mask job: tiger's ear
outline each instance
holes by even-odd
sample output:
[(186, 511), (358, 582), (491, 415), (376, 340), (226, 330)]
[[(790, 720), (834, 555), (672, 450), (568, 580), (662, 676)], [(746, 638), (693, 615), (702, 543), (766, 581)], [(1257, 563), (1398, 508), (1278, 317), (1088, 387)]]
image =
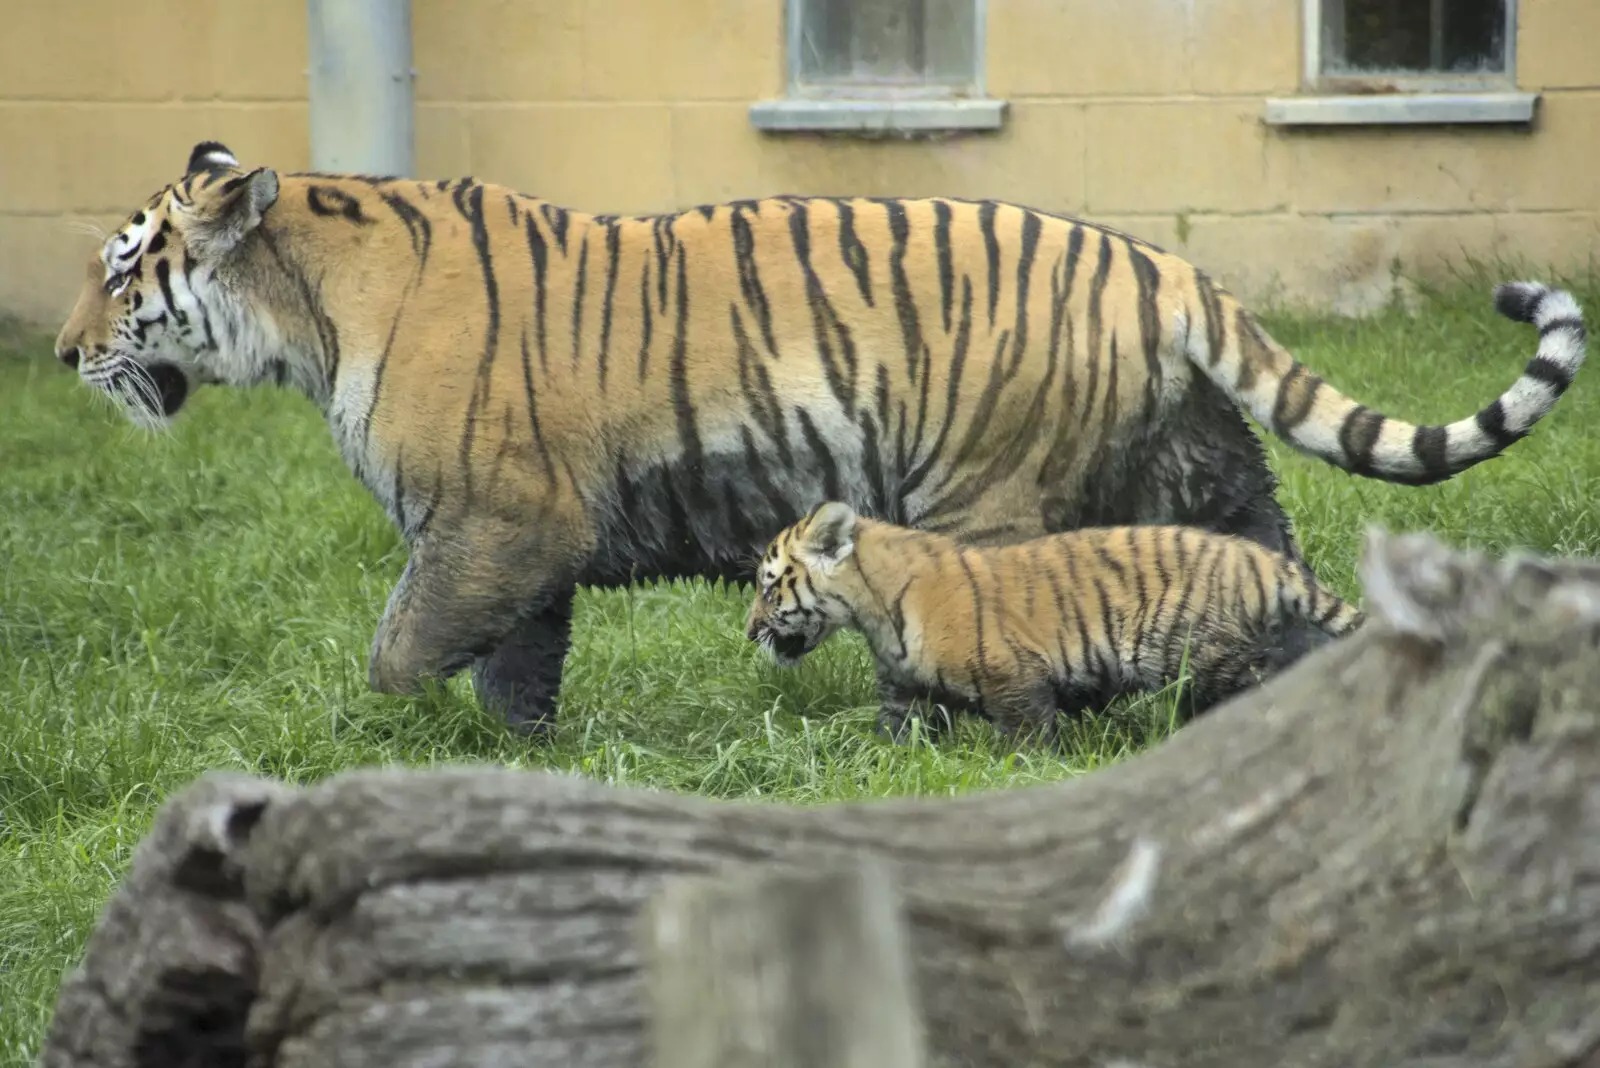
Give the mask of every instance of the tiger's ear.
[(848, 504), (837, 501), (828, 501), (817, 508), (808, 524), (801, 548), (807, 565), (825, 572), (835, 567), (850, 555), (854, 547), (854, 535), (857, 517), (855, 512)]
[(214, 257), (227, 253), (260, 224), (265, 213), (277, 200), (279, 193), (279, 178), (272, 168), (261, 167), (243, 176), (231, 179), (216, 187), (216, 197), (198, 201), (193, 211), (193, 219), (188, 234), (190, 242), (202, 255)]
[(185, 168), (185, 178), (201, 171), (223, 168), (235, 169), (240, 166), (238, 159), (225, 145), (215, 141), (202, 141), (193, 147)]

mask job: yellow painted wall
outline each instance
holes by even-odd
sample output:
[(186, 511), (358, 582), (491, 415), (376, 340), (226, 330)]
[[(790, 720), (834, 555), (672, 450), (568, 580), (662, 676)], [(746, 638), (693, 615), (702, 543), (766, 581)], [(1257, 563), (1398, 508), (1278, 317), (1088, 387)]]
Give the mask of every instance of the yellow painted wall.
[[(1443, 255), (1510, 253), (1571, 270), (1600, 253), (1600, 10), (1600, 0), (1520, 0), (1518, 82), (1543, 93), (1534, 127), (1284, 129), (1262, 124), (1263, 99), (1296, 91), (1300, 72), (1299, 0), (988, 0), (988, 91), (1011, 102), (1003, 131), (928, 142), (866, 141), (758, 133), (748, 119), (749, 102), (779, 94), (784, 83), (780, 0), (414, 0), (418, 175), (429, 178), (469, 173), (592, 211), (639, 212), (776, 192), (987, 195), (1104, 220), (1190, 256), (1247, 297), (1300, 299), (1351, 311), (1373, 304), (1389, 292), (1392, 263), (1427, 272)], [(292, 169), (308, 165), (304, 0), (0, 0), (0, 307), (48, 325), (65, 313), (92, 242), (82, 224), (113, 225), (180, 169), (194, 141), (217, 137), (247, 160)]]

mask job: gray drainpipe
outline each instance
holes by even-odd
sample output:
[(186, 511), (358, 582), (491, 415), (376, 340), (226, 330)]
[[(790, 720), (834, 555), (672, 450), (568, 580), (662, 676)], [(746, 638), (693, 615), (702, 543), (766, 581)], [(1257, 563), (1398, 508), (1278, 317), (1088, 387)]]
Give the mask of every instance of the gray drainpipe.
[(410, 0), (308, 0), (309, 95), (311, 162), (314, 170), (411, 177), (414, 173), (414, 107)]

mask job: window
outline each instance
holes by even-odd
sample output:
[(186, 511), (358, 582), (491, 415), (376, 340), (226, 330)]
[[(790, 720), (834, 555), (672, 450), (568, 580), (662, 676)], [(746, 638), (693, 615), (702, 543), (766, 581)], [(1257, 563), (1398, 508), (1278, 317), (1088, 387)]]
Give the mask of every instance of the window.
[(1514, 24), (1507, 18), (1513, 6), (1510, 0), (1319, 0), (1314, 38), (1317, 44), (1307, 76), (1315, 83), (1330, 85), (1349, 80), (1362, 84), (1388, 81), (1397, 84), (1478, 86), (1505, 82), (1509, 74), (1508, 47)]
[(1514, 91), (1516, 0), (1303, 0), (1305, 86), (1310, 95), (1267, 101), (1266, 121), (1278, 125), (1384, 123), (1524, 123), (1531, 120), (1537, 95)]
[(878, 94), (958, 95), (972, 92), (977, 82), (976, 49), (978, 33), (976, 0), (799, 0), (790, 7), (789, 48), (791, 91), (807, 95), (849, 95)]
[(984, 0), (788, 0), (786, 9), (787, 95), (781, 100), (759, 102), (751, 108), (755, 124), (768, 130), (799, 129), (868, 132), (998, 128), (1004, 103), (983, 97)]

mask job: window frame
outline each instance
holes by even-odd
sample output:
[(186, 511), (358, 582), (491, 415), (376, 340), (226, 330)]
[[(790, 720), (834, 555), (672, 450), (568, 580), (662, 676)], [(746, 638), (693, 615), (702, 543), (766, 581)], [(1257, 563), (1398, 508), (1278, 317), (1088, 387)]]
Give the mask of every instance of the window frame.
[(1301, 87), (1299, 95), (1266, 100), (1264, 122), (1279, 126), (1460, 124), (1531, 124), (1539, 93), (1517, 91), (1517, 26), (1522, 0), (1506, 0), (1503, 70), (1487, 74), (1415, 72), (1323, 73), (1322, 66), (1324, 52), (1323, 9), (1330, 0), (1301, 0)]
[(966, 78), (957, 83), (910, 85), (838, 82), (830, 84), (804, 83), (800, 77), (806, 5), (814, 0), (784, 0), (784, 96), (755, 102), (750, 107), (750, 119), (757, 128), (770, 132), (817, 131), (871, 135), (913, 135), (962, 130), (975, 131), (1000, 129), (1007, 102), (986, 95), (988, 0), (973, 0), (972, 63)]

